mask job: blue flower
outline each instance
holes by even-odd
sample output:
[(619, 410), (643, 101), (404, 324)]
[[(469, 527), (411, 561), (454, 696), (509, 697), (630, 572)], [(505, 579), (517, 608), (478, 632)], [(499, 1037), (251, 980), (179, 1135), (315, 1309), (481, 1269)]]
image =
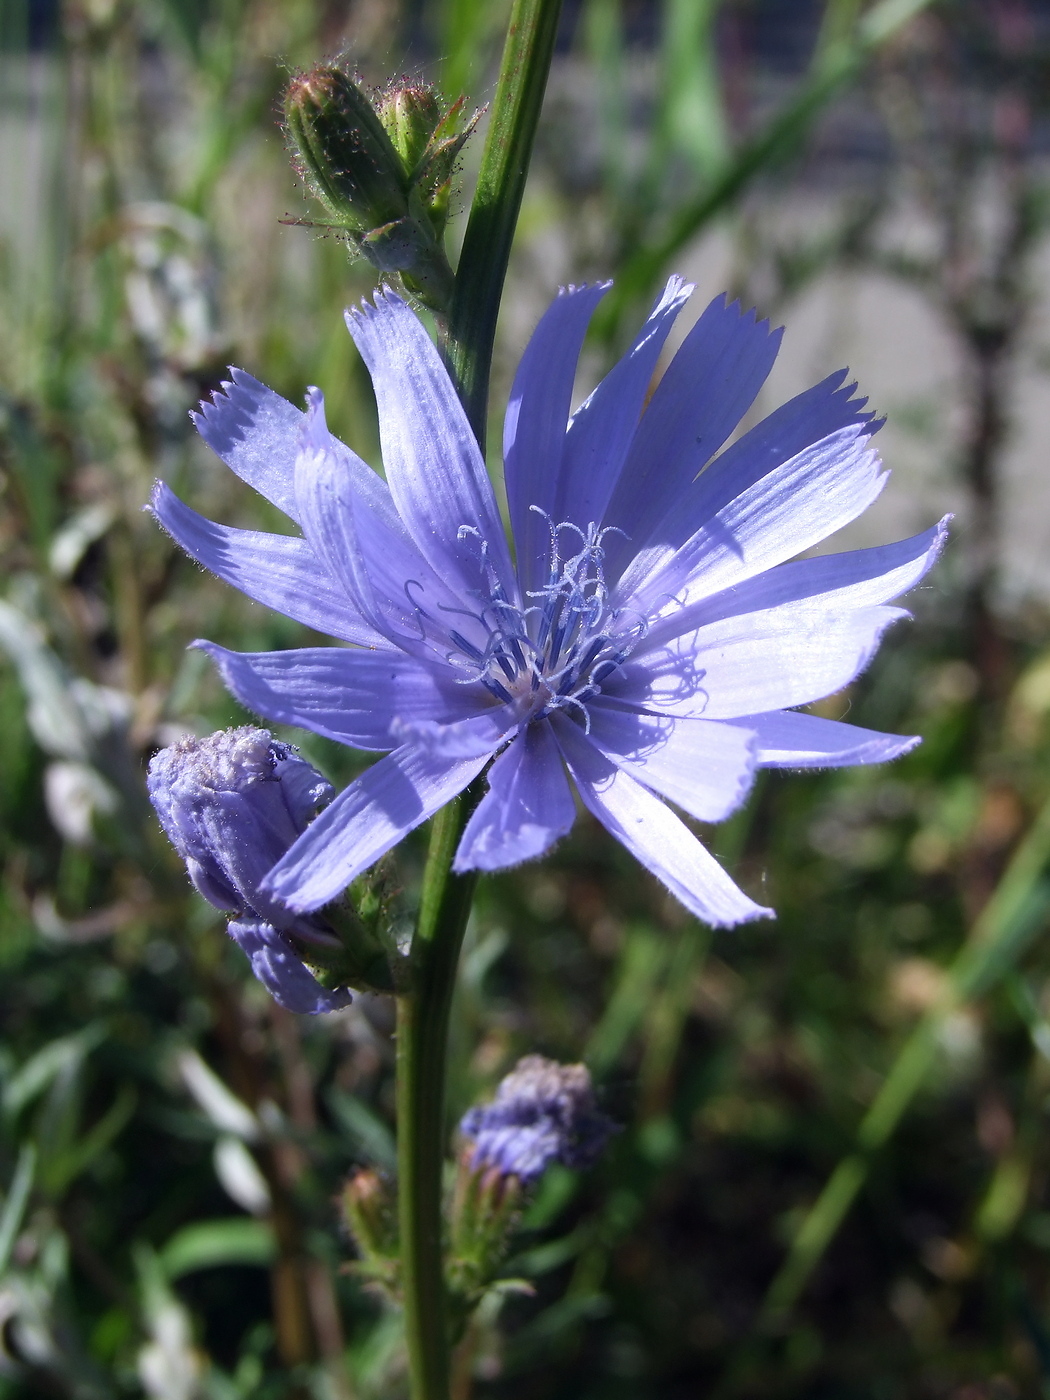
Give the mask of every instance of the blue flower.
[(503, 1175), (514, 1175), (526, 1182), (536, 1180), (554, 1161), (579, 1171), (593, 1165), (617, 1127), (597, 1107), (589, 1072), (583, 1064), (563, 1065), (535, 1054), (524, 1057), (500, 1083), (493, 1103), (471, 1109), (460, 1122), (460, 1132), (474, 1143), (470, 1160), (472, 1168), (494, 1168)]
[(300, 1013), (326, 1012), (350, 1003), (347, 990), (325, 991), (293, 946), (339, 948), (339, 941), (320, 917), (292, 913), (262, 888), (262, 878), (306, 830), (309, 823), (334, 796), (330, 783), (289, 746), (274, 740), (268, 731), (246, 726), (202, 738), (186, 738), (156, 753), (149, 766), (147, 787), (162, 826), (184, 862), (193, 885), (215, 907), (238, 916), (227, 929), (250, 960), (254, 974), (281, 1005)]
[(329, 805), (266, 875), (261, 888), (296, 911), (316, 910), (489, 765), (488, 787), (457, 848), (456, 870), (494, 870), (542, 855), (573, 825), (572, 780), (582, 802), (693, 914), (717, 926), (771, 914), (740, 891), (668, 804), (704, 822), (721, 821), (742, 803), (759, 767), (832, 767), (892, 759), (919, 742), (818, 718), (796, 708), (843, 688), (866, 667), (889, 623), (908, 614), (887, 602), (920, 581), (943, 544), (945, 523), (897, 544), (810, 559), (795, 558), (864, 512), (887, 480), (869, 440), (878, 425), (839, 371), (725, 446), (773, 366), (781, 333), (717, 298), (695, 324), (646, 404), (661, 348), (691, 289), (672, 277), (630, 350), (570, 418), (574, 372), (588, 321), (607, 286), (567, 288), (545, 314), (525, 351), (512, 390), (504, 431), (506, 493), (516, 550), (515, 565), (484, 462), (439, 354), (412, 310), (387, 290), (345, 316), (377, 393), (385, 481), (327, 431), (320, 391), (310, 389), (305, 415), (239, 369), (196, 419), (200, 433), (229, 466), (297, 523), (296, 536), (238, 530), (207, 521), (158, 483), (152, 505), (158, 520), (196, 560), (253, 598), (349, 645), (244, 655), (202, 641), (237, 699), (271, 721), (297, 725), (360, 749), (389, 752)]

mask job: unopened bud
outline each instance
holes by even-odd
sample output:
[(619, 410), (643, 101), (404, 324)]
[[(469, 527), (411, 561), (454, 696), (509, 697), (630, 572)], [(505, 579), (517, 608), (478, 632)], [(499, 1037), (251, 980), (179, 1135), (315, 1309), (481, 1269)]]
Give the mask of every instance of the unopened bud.
[(410, 175), (416, 172), (428, 151), (428, 147), (435, 132), (445, 118), (445, 107), (433, 89), (423, 85), (394, 86), (381, 97), (377, 110), (379, 118)]
[(375, 1169), (365, 1168), (357, 1171), (344, 1185), (341, 1196), (344, 1218), (358, 1248), (360, 1259), (354, 1267), (356, 1272), (391, 1295), (397, 1294), (399, 1239), (396, 1200), (388, 1182)]
[(287, 129), (301, 174), (331, 215), (333, 227), (344, 231), (351, 246), (383, 273), (399, 275), (407, 291), (429, 308), (443, 313), (448, 307), (454, 280), (442, 246), (454, 158), (469, 133), (454, 117), (462, 103), (447, 111), (433, 91), (420, 87), (395, 88), (374, 100), (341, 69), (322, 65), (292, 82), (286, 93), (285, 112)]
[(395, 149), (368, 96), (348, 75), (333, 67), (319, 67), (291, 82), (285, 97), (285, 115), (288, 131), (301, 164), (301, 173), (340, 226), (359, 235), (403, 218), (408, 214), (408, 183), (403, 161)]

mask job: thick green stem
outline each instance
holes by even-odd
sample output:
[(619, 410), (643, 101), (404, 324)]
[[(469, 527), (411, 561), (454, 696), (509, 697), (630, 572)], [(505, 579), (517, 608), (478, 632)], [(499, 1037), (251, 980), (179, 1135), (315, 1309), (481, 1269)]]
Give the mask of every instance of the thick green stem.
[(446, 343), (448, 360), (477, 439), (484, 450), (491, 357), (502, 290), (557, 33), (562, 0), (514, 0), (482, 161), (456, 275)]
[(452, 857), (478, 794), (477, 784), (434, 817), (419, 916), (411, 953), (411, 985), (398, 998), (397, 1041), (397, 1109), (401, 1272), (412, 1400), (449, 1400), (449, 1343), (444, 1274), (442, 1214), (442, 1179), (446, 1139), (445, 1112), (445, 1076), (449, 1017), (460, 951), (476, 883), (476, 874), (456, 875), (451, 872)]

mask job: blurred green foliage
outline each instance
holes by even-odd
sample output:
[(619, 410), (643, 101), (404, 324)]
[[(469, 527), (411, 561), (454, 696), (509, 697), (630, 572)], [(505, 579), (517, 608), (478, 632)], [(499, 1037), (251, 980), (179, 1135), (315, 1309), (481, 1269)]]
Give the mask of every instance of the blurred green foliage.
[[(1045, 602), (1007, 607), (996, 587), (1003, 462), (1044, 246), (1047, 14), (1033, 2), (779, 6), (770, 0), (590, 0), (568, 7), (508, 291), (495, 409), (524, 336), (559, 279), (620, 276), (591, 353), (593, 369), (621, 342), (655, 280), (717, 218), (737, 248), (734, 289), (779, 313), (822, 277), (858, 266), (907, 283), (947, 326), (964, 392), (951, 435), (929, 446), (971, 507), (952, 554), (866, 678), (823, 712), (925, 737), (923, 747), (891, 769), (766, 776), (745, 811), (708, 836), (741, 881), (778, 908), (778, 922), (713, 934), (696, 926), (589, 820), (547, 861), (483, 882), (454, 1015), (452, 1111), (457, 1116), (526, 1051), (587, 1061), (623, 1131), (595, 1173), (550, 1172), (526, 1210), (507, 1272), (535, 1289), (486, 1304), (457, 1358), (457, 1397), (951, 1397), (962, 1400), (1050, 1394), (1050, 1206), (1047, 1196), (1050, 999), (1046, 876), (1050, 655)], [(280, 222), (303, 215), (275, 116), (288, 72), (345, 48), (369, 81), (406, 69), (486, 100), (507, 6), (487, 0), (339, 5), (318, 0), (9, 0), (0, 11), (0, 132), (8, 185), (0, 220), (0, 545), (6, 581), (0, 607), (0, 1010), (0, 1394), (6, 1399), (397, 1397), (404, 1381), (396, 1321), (353, 1275), (335, 1200), (352, 1165), (392, 1166), (392, 1016), (381, 998), (315, 1022), (281, 1012), (252, 980), (214, 910), (192, 895), (143, 798), (143, 764), (161, 742), (245, 720), (188, 641), (199, 633), (247, 650), (301, 645), (304, 632), (199, 574), (140, 511), (158, 474), (210, 515), (241, 525), (280, 526), (194, 439), (186, 413), (234, 361), (296, 400), (310, 382), (324, 385), (333, 427), (377, 463), (371, 394), (338, 312), (372, 285), (336, 240)], [(831, 165), (830, 219), (792, 234), (778, 214), (792, 190), (807, 198)], [(339, 784), (364, 760), (312, 736), (287, 734)], [(920, 191), (927, 241), (893, 240), (900, 188)], [(412, 909), (422, 846), (398, 853), (402, 902)]]

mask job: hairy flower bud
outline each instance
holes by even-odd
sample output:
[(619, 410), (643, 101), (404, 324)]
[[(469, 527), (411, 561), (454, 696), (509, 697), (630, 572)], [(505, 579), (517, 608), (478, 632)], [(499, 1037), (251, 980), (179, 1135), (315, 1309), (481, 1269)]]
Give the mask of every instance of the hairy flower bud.
[(492, 1104), (471, 1109), (460, 1122), (462, 1135), (473, 1142), (470, 1163), (475, 1171), (488, 1167), (526, 1183), (536, 1180), (554, 1161), (575, 1169), (584, 1169), (596, 1161), (616, 1126), (597, 1106), (590, 1075), (584, 1064), (563, 1065), (535, 1054), (520, 1059), (514, 1070), (501, 1081)]
[(362, 235), (408, 215), (408, 182), (403, 161), (395, 149), (368, 96), (348, 75), (335, 67), (319, 67), (291, 82), (285, 97), (285, 119), (305, 176), (316, 194), (342, 227)]
[(447, 216), (448, 190), (454, 158), (471, 129), (445, 130), (461, 103), (447, 112), (432, 90), (418, 87), (395, 88), (376, 100), (339, 68), (321, 65), (291, 82), (285, 97), (286, 126), (300, 172), (332, 217), (333, 226), (344, 231), (352, 246), (382, 272), (398, 274), (411, 294), (434, 310), (447, 309), (453, 277), (440, 242)]
[(193, 885), (214, 906), (235, 916), (228, 931), (249, 958), (254, 973), (279, 1003), (302, 1014), (329, 1011), (348, 1004), (350, 995), (343, 983), (353, 982), (364, 966), (376, 973), (380, 987), (389, 986), (389, 975), (373, 937), (365, 937), (358, 921), (338, 910), (342, 938), (323, 913), (296, 915), (262, 889), (263, 878), (335, 795), (329, 782), (289, 746), (273, 739), (268, 731), (246, 726), (202, 738), (186, 738), (154, 755), (147, 777), (148, 792), (166, 833), (184, 862)]
[(431, 139), (445, 117), (445, 108), (437, 94), (431, 87), (419, 84), (394, 85), (381, 96), (377, 109), (377, 114), (410, 176), (416, 172), (427, 154)]

